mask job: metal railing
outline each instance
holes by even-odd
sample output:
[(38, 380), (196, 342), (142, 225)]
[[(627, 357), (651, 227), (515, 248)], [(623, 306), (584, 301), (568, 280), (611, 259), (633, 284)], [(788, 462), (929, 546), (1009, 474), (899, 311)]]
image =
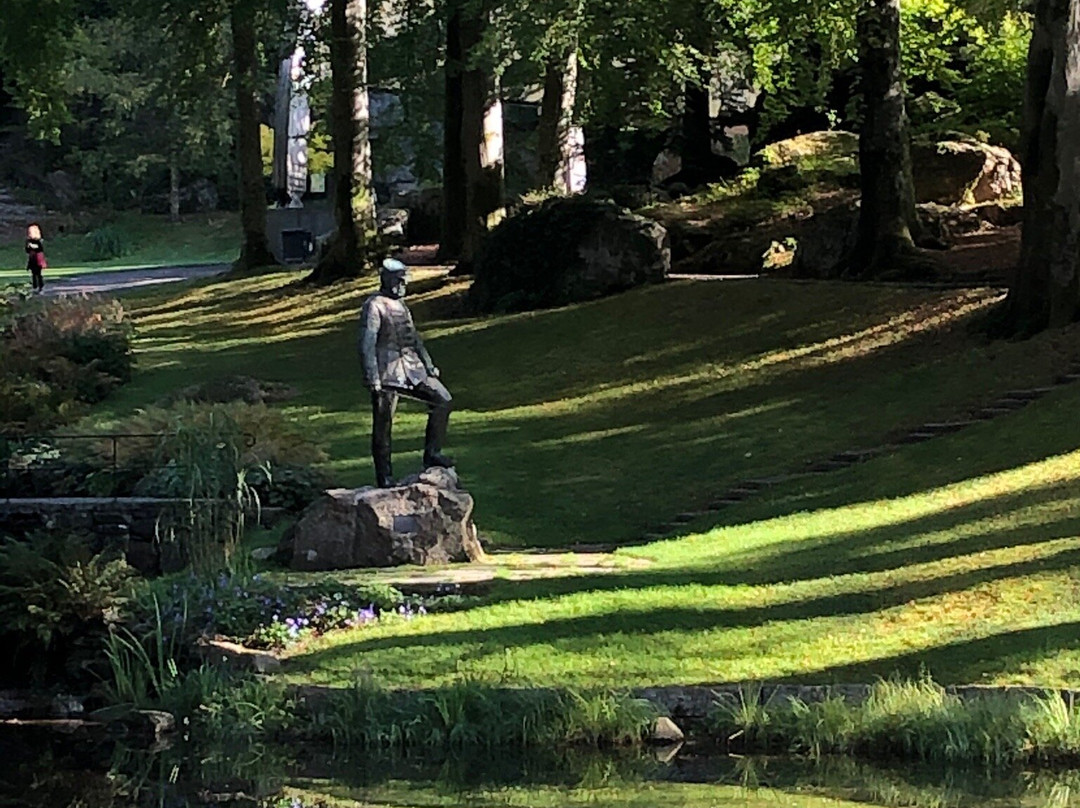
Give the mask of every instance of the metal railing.
[[(122, 470), (120, 448), (122, 442), (153, 439), (156, 446), (173, 433), (139, 433), (135, 432), (46, 434), (38, 435), (17, 432), (0, 435), (0, 461), (3, 465), (3, 490), (0, 494), (0, 500), (26, 499), (35, 497), (23, 495), (13, 496), (12, 492), (16, 490), (15, 482), (20, 475), (26, 476), (32, 489), (35, 475), (46, 475), (51, 471), (78, 468), (70, 459), (64, 457), (56, 443), (83, 441), (89, 443), (107, 442), (107, 452), (96, 454), (96, 461), (104, 464), (94, 470), (110, 474), (110, 493), (99, 498), (120, 499), (117, 483)], [(249, 433), (242, 433), (245, 448), (256, 446), (256, 437)], [(165, 466), (138, 469), (145, 475)], [(87, 465), (98, 466), (95, 462), (87, 460)]]

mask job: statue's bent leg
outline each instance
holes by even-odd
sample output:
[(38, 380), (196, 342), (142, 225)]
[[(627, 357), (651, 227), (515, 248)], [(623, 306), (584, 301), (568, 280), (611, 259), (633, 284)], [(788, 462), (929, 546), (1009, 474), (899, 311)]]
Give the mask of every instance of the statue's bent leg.
[(441, 451), (445, 440), (452, 407), (452, 397), (448, 390), (438, 379), (430, 377), (411, 391), (411, 395), (428, 405), (429, 413), (426, 431), (423, 464), (426, 469), (434, 466), (451, 468), (454, 464), (452, 459), (443, 455)]
[(392, 422), (399, 398), (397, 393), (385, 390), (381, 392), (372, 394), (373, 421), (372, 428), (372, 454), (375, 467), (377, 486), (383, 489), (394, 486), (392, 474)]

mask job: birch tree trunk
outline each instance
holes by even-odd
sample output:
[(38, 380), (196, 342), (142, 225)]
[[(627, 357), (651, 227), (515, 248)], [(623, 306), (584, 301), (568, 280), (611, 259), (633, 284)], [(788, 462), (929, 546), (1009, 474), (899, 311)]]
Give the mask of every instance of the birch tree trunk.
[(576, 47), (570, 47), (563, 56), (552, 58), (547, 65), (539, 126), (538, 158), (541, 187), (553, 187), (559, 194), (568, 195), (572, 192), (571, 181), (571, 163), (574, 157), (574, 146), (571, 136), (576, 99), (578, 75), (578, 53)]

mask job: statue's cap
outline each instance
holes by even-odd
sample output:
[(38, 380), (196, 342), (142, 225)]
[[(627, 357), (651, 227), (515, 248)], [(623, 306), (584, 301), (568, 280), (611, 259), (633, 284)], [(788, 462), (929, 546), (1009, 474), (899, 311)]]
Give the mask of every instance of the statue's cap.
[(382, 273), (387, 274), (407, 276), (408, 268), (405, 264), (398, 260), (391, 258), (387, 258), (382, 263)]

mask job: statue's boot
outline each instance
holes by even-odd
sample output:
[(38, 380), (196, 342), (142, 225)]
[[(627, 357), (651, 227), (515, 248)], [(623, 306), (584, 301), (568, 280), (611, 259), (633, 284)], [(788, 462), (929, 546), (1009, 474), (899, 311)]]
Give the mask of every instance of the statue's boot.
[(392, 476), (392, 464), (389, 455), (375, 458), (376, 483), (379, 488), (391, 488), (395, 487), (396, 483)]
[(424, 468), (440, 467), (445, 468), (452, 468), (455, 464), (453, 459), (440, 453), (447, 431), (450, 411), (448, 407), (437, 406), (431, 410), (428, 420), (425, 438), (425, 447), (423, 461)]

